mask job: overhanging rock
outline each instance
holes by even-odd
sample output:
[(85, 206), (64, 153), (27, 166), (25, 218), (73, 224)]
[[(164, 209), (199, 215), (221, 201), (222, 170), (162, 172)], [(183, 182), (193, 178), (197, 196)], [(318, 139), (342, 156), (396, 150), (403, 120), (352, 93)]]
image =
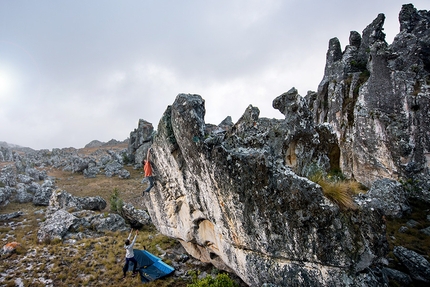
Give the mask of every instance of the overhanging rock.
[[(297, 95), (295, 90), (289, 90), (290, 95), (283, 95), (274, 105), (284, 110), (285, 120), (259, 118), (259, 109), (249, 106), (242, 117), (233, 127), (224, 128), (204, 123), (205, 110), (204, 101), (199, 95), (179, 94), (173, 105), (168, 107), (159, 123), (158, 132), (154, 139), (152, 160), (158, 170), (155, 187), (145, 197), (152, 221), (163, 234), (179, 239), (190, 254), (203, 261), (210, 262), (219, 268), (233, 271), (251, 286), (261, 286), (264, 282), (284, 286), (368, 286), (357, 284), (370, 276), (362, 271), (380, 260), (387, 250), (383, 217), (377, 210), (367, 209), (344, 212), (326, 198), (318, 185), (301, 176), (309, 164), (320, 162), (330, 166), (329, 147), (319, 140), (328, 135), (323, 126), (314, 127), (311, 121), (305, 121), (294, 113), (307, 108)], [(296, 100), (299, 109), (289, 110)], [(280, 104), (279, 101), (292, 101)]]

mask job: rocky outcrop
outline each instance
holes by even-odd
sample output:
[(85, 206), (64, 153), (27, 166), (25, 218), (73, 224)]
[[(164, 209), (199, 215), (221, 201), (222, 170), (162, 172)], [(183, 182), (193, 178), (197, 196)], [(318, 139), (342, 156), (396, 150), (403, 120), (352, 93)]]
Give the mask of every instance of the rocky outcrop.
[[(126, 179), (130, 178), (130, 172), (123, 166), (128, 163), (124, 159), (128, 159), (127, 149), (98, 149), (89, 155), (80, 154), (78, 150), (73, 148), (53, 149), (52, 152), (45, 150), (36, 151), (32, 150), (22, 155), (14, 151), (2, 147), (2, 159), (6, 159), (12, 161), (1, 168), (0, 173), (0, 206), (4, 206), (10, 202), (17, 202), (22, 203), (31, 201), (36, 205), (42, 205), (47, 206), (52, 192), (55, 188), (54, 179), (47, 176), (47, 169), (51, 168), (55, 168), (76, 173), (81, 173), (88, 178), (94, 178), (103, 172), (106, 177), (111, 177), (116, 176), (122, 179)], [(109, 144), (115, 143), (113, 139)], [(37, 182), (44, 181), (41, 185)]]
[[(366, 272), (373, 264), (377, 264), (387, 249), (382, 213), (372, 208), (364, 208), (344, 213), (324, 196), (320, 186), (299, 175), (306, 173), (307, 166), (317, 163), (328, 167), (336, 162), (337, 155), (328, 155), (328, 145), (335, 145), (336, 138), (327, 125), (315, 126), (305, 101), (293, 89), (274, 100), (273, 106), (285, 114), (285, 120), (259, 118), (259, 109), (250, 105), (236, 124), (221, 131), (223, 127), (214, 128), (212, 124), (206, 130), (204, 100), (198, 95), (179, 94), (173, 105), (168, 107), (159, 123), (157, 134), (152, 145), (154, 166), (159, 167), (155, 186), (146, 197), (146, 203), (153, 222), (163, 234), (179, 239), (189, 253), (202, 261), (209, 262), (222, 269), (232, 270), (251, 286), (262, 286), (265, 282), (282, 286), (367, 286), (359, 282), (372, 282), (377, 285), (379, 279)], [(327, 142), (320, 141), (325, 137), (329, 138)]]
[(46, 219), (42, 223), (37, 233), (38, 242), (49, 242), (57, 240), (62, 240), (72, 238), (79, 239), (89, 237), (99, 236), (106, 231), (124, 231), (128, 229), (127, 224), (123, 217), (117, 214), (102, 214), (94, 211), (102, 211), (106, 206), (106, 201), (99, 196), (93, 197), (77, 197), (72, 195), (65, 191), (58, 190), (52, 193), (46, 213)]
[(134, 163), (138, 167), (142, 167), (142, 160), (146, 158), (148, 148), (151, 146), (154, 132), (153, 124), (139, 118), (137, 130), (136, 129), (130, 133), (130, 137), (128, 147), (128, 153), (130, 158), (129, 160)]
[(319, 86), (317, 93), (308, 93), (307, 99), (313, 113), (313, 117), (316, 123), (329, 123), (336, 133), (340, 149), (340, 167), (345, 174), (370, 187), (374, 181), (384, 178), (410, 180), (416, 183), (414, 188), (420, 191), (420, 198), (430, 201), (429, 187), (430, 145), (430, 126), (426, 124), (430, 110), (430, 28), (430, 13), (426, 11), (417, 11), (412, 4), (403, 5), (399, 15), (400, 31), (391, 45), (386, 44), (383, 29), (385, 17), (382, 13), (360, 34), (354, 31), (350, 35), (349, 43), (342, 52), (338, 38), (330, 39), (324, 77)]

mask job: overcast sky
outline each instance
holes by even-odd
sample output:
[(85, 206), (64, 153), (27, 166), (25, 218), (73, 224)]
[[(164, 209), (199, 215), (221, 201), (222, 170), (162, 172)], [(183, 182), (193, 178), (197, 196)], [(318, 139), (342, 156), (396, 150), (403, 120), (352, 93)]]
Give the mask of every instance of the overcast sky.
[[(173, 103), (179, 93), (199, 94), (205, 99), (206, 109), (205, 123), (219, 124), (228, 115), (236, 122), (249, 104), (259, 107), (261, 117), (282, 118), (282, 114), (271, 107), (273, 99), (293, 87), (297, 88), (300, 95), (305, 96), (308, 90), (316, 91), (319, 83), (322, 79), (329, 39), (336, 37), (341, 41), (342, 49), (347, 45), (350, 31), (354, 30), (360, 32), (381, 13), (386, 15), (385, 26), (386, 40), (390, 44), (399, 30), (398, 15), (405, 1), (367, 0), (355, 1), (313, 0), (266, 0), (166, 1), (158, 0), (122, 1), (94, 0), (89, 1), (41, 0), (35, 1), (0, 0), (0, 140), (36, 149), (72, 147), (79, 148), (93, 140), (108, 141), (112, 139), (125, 140), (136, 127), (139, 119), (145, 119), (156, 127), (167, 106)], [(430, 4), (428, 0), (413, 1), (418, 10), (430, 10)]]

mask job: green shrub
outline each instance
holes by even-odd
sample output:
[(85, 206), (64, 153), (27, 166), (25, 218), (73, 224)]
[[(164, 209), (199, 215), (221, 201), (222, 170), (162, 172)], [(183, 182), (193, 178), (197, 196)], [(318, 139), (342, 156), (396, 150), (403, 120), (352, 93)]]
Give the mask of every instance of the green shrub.
[(205, 278), (199, 279), (197, 279), (197, 273), (193, 272), (192, 275), (193, 279), (192, 280), (193, 283), (186, 285), (189, 287), (236, 287), (240, 286), (234, 281), (226, 274), (224, 273), (219, 273), (215, 278), (209, 275), (208, 274)]
[(123, 205), (124, 204), (122, 199), (120, 198), (118, 189), (116, 188), (114, 188), (113, 192), (110, 197), (110, 207), (111, 211), (116, 213), (121, 214)]

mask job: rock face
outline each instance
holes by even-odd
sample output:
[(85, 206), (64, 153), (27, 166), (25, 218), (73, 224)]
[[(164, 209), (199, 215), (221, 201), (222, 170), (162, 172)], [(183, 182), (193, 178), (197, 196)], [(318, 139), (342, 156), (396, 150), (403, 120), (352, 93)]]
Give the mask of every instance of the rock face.
[[(179, 94), (173, 105), (168, 107), (158, 125), (158, 131), (153, 144), (153, 161), (158, 170), (155, 186), (147, 196), (146, 202), (153, 222), (162, 233), (179, 239), (189, 253), (200, 260), (212, 263), (219, 268), (233, 271), (251, 286), (260, 286), (265, 283), (287, 286), (360, 286), (363, 281), (378, 282), (365, 271), (382, 257), (387, 249), (384, 225), (381, 214), (369, 208), (344, 213), (324, 196), (320, 186), (299, 175), (305, 173), (308, 166), (316, 162), (329, 166), (332, 162), (326, 152), (331, 141), (336, 139), (327, 126), (314, 126), (305, 102), (293, 89), (274, 100), (273, 106), (285, 114), (285, 120), (259, 118), (259, 109), (249, 105), (244, 114), (234, 126), (215, 127), (204, 123), (205, 108), (203, 99), (197, 95)], [(326, 137), (330, 140), (326, 142), (320, 141)]]
[(417, 11), (412, 4), (403, 5), (399, 15), (400, 31), (390, 46), (385, 41), (385, 35), (382, 31), (385, 17), (382, 13), (363, 31), (362, 35), (354, 31), (350, 35), (349, 44), (342, 53), (338, 38), (330, 39), (324, 77), (319, 86), (317, 93), (308, 93), (307, 99), (313, 112), (313, 117), (316, 123), (329, 123), (335, 130), (340, 145), (340, 167), (345, 174), (370, 187), (375, 180), (386, 178), (397, 180), (402, 179), (412, 179), (421, 192), (421, 197), (430, 202), (429, 186), (430, 146), (430, 126), (426, 124), (430, 110), (430, 31), (430, 13), (426, 11)]
[(369, 191), (365, 194), (361, 194), (357, 200), (360, 205), (367, 205), (371, 207), (379, 209), (383, 211), (385, 215), (392, 217), (400, 218), (404, 215), (411, 212), (411, 209), (408, 203), (408, 199), (406, 191), (400, 183), (396, 181), (388, 179), (382, 179), (374, 182)]

